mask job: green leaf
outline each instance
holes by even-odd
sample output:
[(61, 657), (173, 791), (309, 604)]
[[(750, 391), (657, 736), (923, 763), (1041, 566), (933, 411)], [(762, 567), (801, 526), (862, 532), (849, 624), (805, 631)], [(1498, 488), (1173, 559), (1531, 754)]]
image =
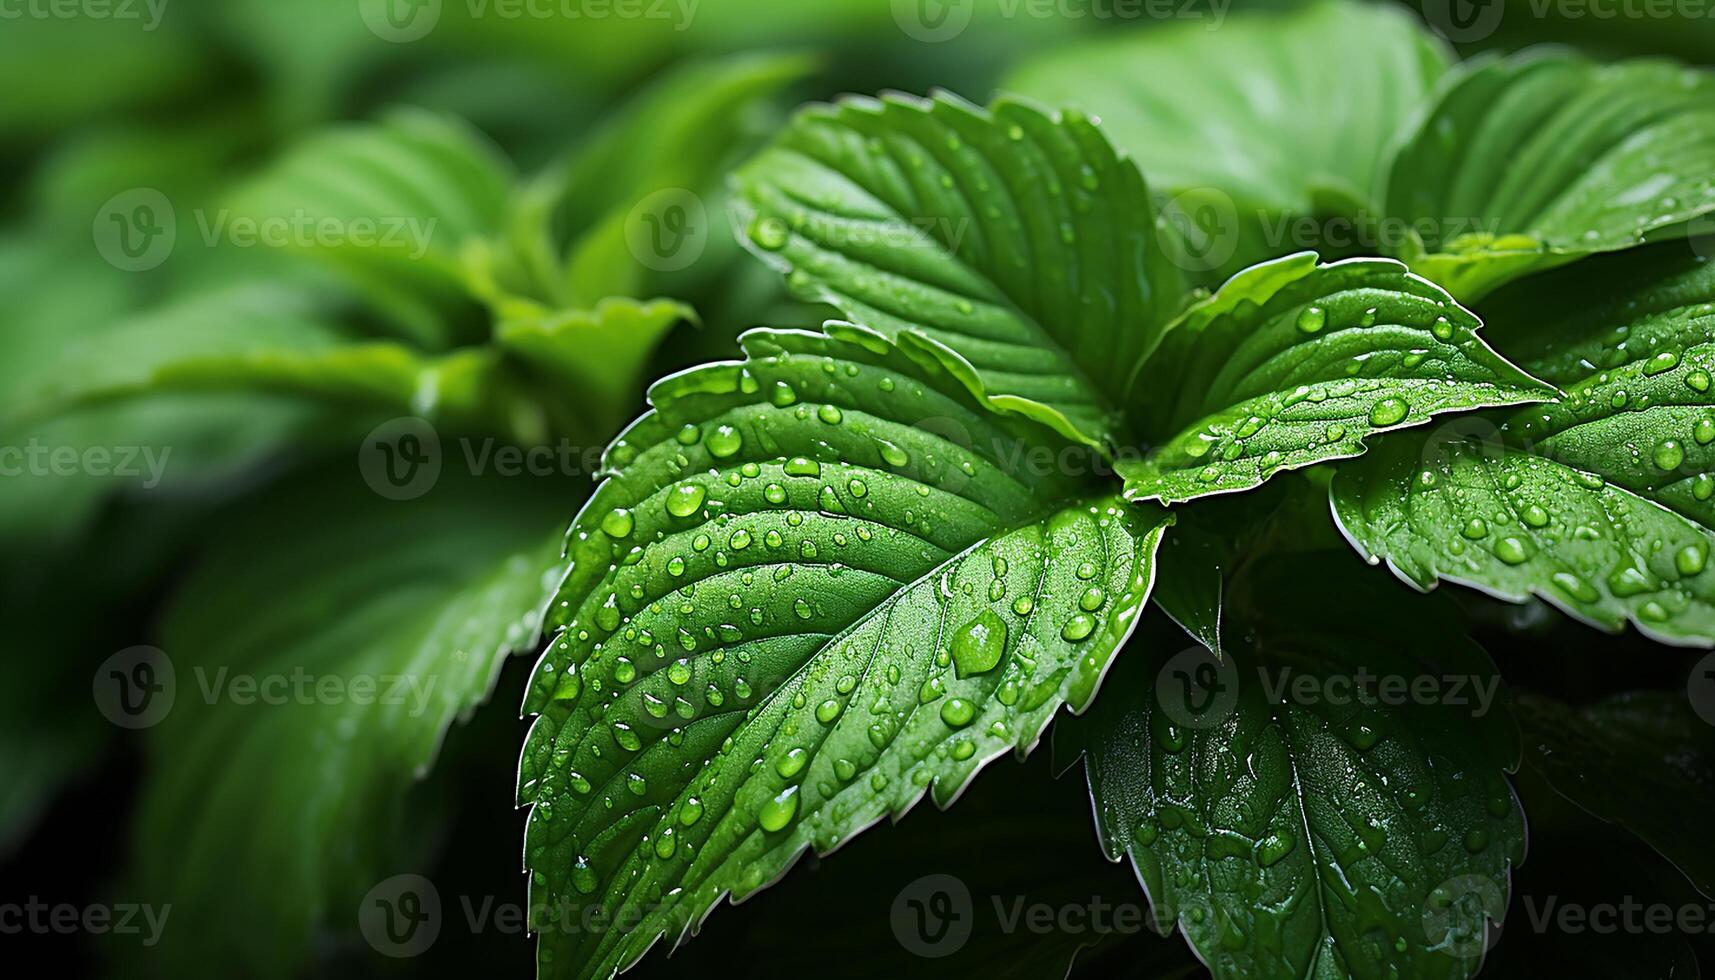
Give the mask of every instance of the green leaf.
[[(758, 330), (744, 336), (745, 362), (707, 365), (661, 381), (651, 391), (654, 408), (608, 450), (612, 473), (572, 527), (569, 573), (550, 621), (562, 629), (537, 669), (525, 707), (538, 715), (520, 762), (520, 802), (533, 803), (524, 851), (533, 874), (530, 905), (543, 934), (538, 960), (545, 976), (604, 977), (635, 962), (661, 935), (676, 941), (728, 893), (741, 898), (781, 876), (807, 848), (825, 854), (883, 816), (899, 817), (927, 792), (944, 808), (984, 764), (1008, 750), (1028, 752), (1061, 704), (1083, 709), (1147, 598), (1164, 512), (1130, 508), (1048, 467), (1018, 466), (1020, 452), (1055, 442), (1046, 428), (984, 409), (926, 341), (905, 333), (897, 346), (870, 329), (831, 323), (828, 334)], [(637, 927), (600, 933), (557, 928), (594, 914)]]
[(361, 340), (345, 336), (332, 305), (296, 285), (263, 281), (192, 295), (151, 311), (126, 318), (65, 346), (42, 374), (54, 379), (26, 389), (19, 404), (0, 414), (35, 421), (103, 403), (161, 394), (223, 392), (288, 396), (304, 403), (372, 413), (410, 414), (465, 430), (501, 434), (523, 443), (539, 443), (556, 433), (592, 439), (616, 426), (630, 406), (631, 391), (658, 342), (676, 324), (696, 317), (688, 307), (669, 301), (606, 300), (590, 310), (551, 311), (520, 299), (503, 304), (493, 343), (429, 355), (400, 342)]
[(1421, 240), (1399, 253), (1418, 271), (1469, 302), (1509, 280), (1592, 254), (1628, 248), (1715, 209), (1715, 75), (1663, 61), (1631, 61), (1606, 66), (1561, 50), (1543, 49), (1481, 64), (1453, 80), (1398, 153), (1390, 174), (1386, 201), (1389, 215), (1409, 220), (1430, 219)]
[(1171, 535), (1167, 535), (1157, 557), (1160, 575), (1152, 594), (1153, 601), (1184, 631), (1212, 652), (1223, 655), (1222, 631), (1226, 578), (1234, 566), (1237, 550), (1225, 536), (1193, 523), (1182, 517)]
[[(685, 216), (688, 247), (711, 248), (740, 254), (724, 231), (723, 195), (718, 176), (739, 161), (733, 158), (763, 141), (756, 121), (769, 99), (808, 73), (812, 60), (799, 55), (746, 55), (688, 64), (665, 77), (621, 111), (565, 163), (550, 168), (525, 191), (510, 239), (538, 283), (535, 293), (561, 306), (587, 306), (609, 296), (686, 295), (682, 289), (670, 289), (663, 270), (646, 265), (628, 241), (639, 234), (644, 214), (665, 218), (664, 209), (694, 201), (703, 212)], [(643, 256), (657, 264), (677, 255)]]
[(1530, 763), (1560, 793), (1598, 818), (1619, 824), (1657, 850), (1706, 895), (1715, 896), (1715, 853), (1701, 841), (1715, 797), (1715, 728), (1694, 713), (1683, 695), (1635, 691), (1579, 709), (1542, 697), (1520, 697), (1517, 707)]
[[(1631, 622), (1657, 641), (1698, 646), (1715, 645), (1715, 575), (1705, 568), (1715, 537), (1715, 414), (1715, 269), (1684, 248), (1661, 247), (1534, 279), (1495, 297), (1495, 333), (1516, 334), (1524, 362), (1564, 386), (1563, 398), (1498, 419), (1455, 422), (1440, 433), (1389, 441), (1360, 463), (1343, 468), (1331, 488), (1336, 519), (1359, 550), (1422, 589), (1447, 578), (1514, 602), (1538, 596), (1583, 621), (1614, 631)], [(1600, 281), (1601, 298), (1579, 279)]]
[[(1248, 617), (1247, 642), (1216, 667), (1199, 648), (1170, 660), (1127, 654), (1106, 694), (1070, 733), (1082, 737), (1099, 832), (1110, 859), (1131, 858), (1164, 932), (1176, 924), (1216, 978), (1467, 976), (1480, 964), (1485, 913), (1496, 920), (1505, 911), (1510, 867), (1524, 857), (1524, 821), (1504, 775), (1517, 766), (1517, 736), (1500, 704), (1477, 693), (1499, 691), (1493, 665), (1460, 631), (1445, 609), (1362, 585), (1336, 566), (1297, 558), (1276, 564), (1251, 590), (1265, 594), (1265, 615)], [(1386, 680), (1445, 679), (1438, 698), (1380, 698)], [(1362, 600), (1363, 615), (1303, 616), (1304, 609), (1328, 609), (1330, 595)], [(1296, 693), (1313, 680), (1316, 698)]]
[(1365, 259), (1319, 264), (1313, 253), (1301, 253), (1248, 269), (1174, 323), (1160, 351), (1144, 367), (1136, 386), (1158, 441), (1147, 457), (1120, 461), (1128, 499), (1173, 502), (1256, 487), (1277, 473), (1363, 453), (1369, 435), (1421, 424), (1444, 412), (1541, 400), (1553, 392), (1493, 352), (1476, 333), (1482, 323), (1439, 288), (1391, 260)]
[(575, 406), (590, 420), (583, 430), (611, 433), (631, 410), (646, 365), (659, 344), (677, 323), (697, 321), (697, 313), (683, 304), (667, 300), (640, 302), (619, 297), (598, 301), (591, 309), (555, 311), (525, 303), (510, 304), (501, 313), (495, 328), (496, 345), (542, 375), (554, 393)]
[(903, 96), (851, 100), (804, 110), (779, 140), (738, 173), (748, 248), (783, 273), (798, 298), (830, 304), (849, 318), (891, 336), (914, 331), (957, 354), (960, 372), (990, 407), (1022, 414), (1084, 443), (1123, 442), (1122, 395), (1131, 371), (1154, 349), (1184, 290), (1180, 275), (1158, 246), (1150, 197), (1137, 167), (1114, 151), (1091, 119), (1075, 113), (1050, 115), (1004, 100), (985, 111), (944, 94), (927, 101)]
[[(1158, 192), (1194, 194), (1167, 211), (1170, 216), (1197, 213), (1204, 195), (1213, 202), (1211, 216), (1267, 229), (1276, 215), (1312, 216), (1331, 195), (1347, 199), (1358, 212), (1375, 208), (1377, 178), (1390, 145), (1450, 62), (1449, 52), (1404, 11), (1366, 3), (1324, 2), (1286, 11), (1236, 13), (1217, 30), (1191, 20), (1073, 44), (1027, 63), (1003, 87), (1055, 106), (1075, 106), (1096, 116), (1115, 143), (1135, 158)], [(1252, 261), (1281, 254), (1287, 242), (1260, 240), (1244, 250)], [(1240, 230), (1218, 225), (1202, 229), (1230, 254)]]
[[(156, 726), (135, 843), (134, 891), (171, 904), (174, 924), (154, 953), (180, 970), (218, 957), (258, 976), (293, 976), (316, 931), (331, 924), (349, 931), (362, 896), (421, 835), (407, 814), (406, 791), (430, 768), (451, 725), (485, 701), (507, 653), (532, 648), (553, 583), (562, 497), (529, 480), (483, 483), (448, 475), (416, 501), (383, 500), (352, 479), (313, 478), (285, 484), (225, 524), (166, 612), (160, 645), (175, 665), (176, 693), (167, 717)], [(234, 881), (267, 882), (240, 902), (231, 897)]]
[(313, 133), (233, 193), (227, 208), (210, 216), (205, 230), (240, 243), (260, 229), (260, 244), (277, 245), (323, 259), (360, 286), (406, 335), (426, 348), (439, 349), (458, 337), (451, 313), (470, 301), (461, 255), (465, 245), (500, 228), (513, 178), (510, 164), (479, 134), (457, 120), (419, 111), (399, 111), (373, 123), (350, 124)]

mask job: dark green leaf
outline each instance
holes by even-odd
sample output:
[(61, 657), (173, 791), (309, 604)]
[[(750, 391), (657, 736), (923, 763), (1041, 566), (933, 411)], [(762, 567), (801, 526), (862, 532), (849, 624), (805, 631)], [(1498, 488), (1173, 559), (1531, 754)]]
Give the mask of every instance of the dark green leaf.
[(1215, 30), (1194, 20), (1078, 43), (1027, 63), (1004, 87), (1055, 106), (1075, 106), (1098, 116), (1114, 142), (1134, 157), (1157, 188), (1168, 192), (1211, 186), (1246, 202), (1301, 214), (1311, 212), (1313, 190), (1338, 190), (1360, 201), (1370, 201), (1386, 149), (1449, 63), (1449, 52), (1411, 17), (1395, 9), (1363, 3), (1315, 2), (1295, 10), (1239, 13)]
[(1161, 441), (1145, 459), (1121, 462), (1128, 498), (1174, 501), (1253, 488), (1280, 472), (1361, 454), (1370, 435), (1421, 424), (1444, 412), (1541, 400), (1553, 392), (1493, 352), (1476, 333), (1481, 322), (1437, 287), (1388, 259), (1351, 260), (1319, 265), (1314, 254), (1304, 252), (1246, 270), (1176, 322), (1138, 380), (1141, 411)]
[(1479, 65), (1449, 84), (1393, 162), (1386, 198), (1390, 217), (1423, 223), (1429, 234), (1400, 253), (1413, 268), (1469, 302), (1511, 279), (1595, 253), (1624, 249), (1715, 209), (1715, 75), (1663, 61), (1630, 61), (1606, 66), (1568, 52), (1544, 48)]
[[(1130, 508), (1047, 467), (1017, 466), (1019, 452), (1056, 441), (1046, 428), (984, 409), (930, 343), (904, 333), (898, 346), (869, 329), (835, 324), (824, 334), (756, 330), (744, 337), (747, 361), (704, 366), (659, 382), (650, 392), (654, 408), (608, 450), (612, 473), (572, 528), (570, 571), (552, 615), (561, 632), (539, 666), (525, 707), (538, 715), (520, 761), (520, 801), (534, 804), (526, 837), (533, 913), (544, 926), (538, 962), (546, 976), (603, 977), (637, 960), (660, 936), (676, 942), (728, 893), (740, 898), (774, 881), (808, 848), (826, 853), (883, 816), (899, 817), (927, 793), (946, 807), (984, 764), (1007, 751), (1027, 752), (1061, 705), (1082, 709), (1147, 598), (1164, 512)], [(624, 931), (567, 931), (556, 926), (591, 914), (640, 924)]]
[[(1292, 559), (1250, 585), (1247, 642), (1218, 664), (1198, 647), (1170, 659), (1128, 652), (1110, 692), (1079, 722), (1100, 835), (1110, 858), (1131, 857), (1163, 930), (1176, 924), (1217, 978), (1384, 977), (1462, 977), (1476, 972), (1484, 946), (1485, 916), (1498, 920), (1506, 908), (1509, 871), (1523, 856), (1525, 826), (1504, 774), (1517, 766), (1517, 736), (1498, 700), (1494, 668), (1435, 603), (1402, 602), (1400, 592), (1365, 589), (1331, 563)], [(1385, 696), (1390, 680), (1414, 684), (1433, 678), (1438, 698)], [(1362, 616), (1328, 609), (1325, 616), (1305, 617), (1304, 610), (1328, 606), (1330, 594), (1362, 598)]]
[[(486, 700), (505, 655), (532, 647), (554, 582), (561, 498), (534, 481), (477, 482), (448, 475), (426, 496), (411, 501), (382, 500), (352, 477), (287, 484), (226, 525), (167, 611), (160, 645), (175, 666), (176, 691), (166, 718), (157, 727), (135, 844), (134, 891), (171, 904), (174, 924), (153, 953), (187, 969), (216, 954), (252, 975), (291, 976), (319, 927), (353, 928), (359, 900), (401, 854), (402, 841), (419, 837), (404, 813), (405, 792), (431, 765), (452, 723)], [(234, 882), (267, 882), (235, 901)]]
[(1598, 299), (1572, 281), (1591, 272), (1570, 269), (1519, 285), (1496, 298), (1495, 333), (1516, 338), (1525, 363), (1564, 387), (1563, 398), (1497, 420), (1461, 420), (1427, 436), (1395, 437), (1359, 463), (1343, 467), (1332, 488), (1336, 516), (1357, 548), (1423, 589), (1442, 578), (1474, 586), (1512, 602), (1539, 596), (1584, 621), (1615, 631), (1629, 620), (1658, 641), (1704, 646), (1715, 644), (1715, 572), (1706, 569), (1715, 529), (1715, 270), (1692, 253), (1666, 247), (1595, 264), (1605, 294)]
[(944, 94), (928, 101), (897, 96), (806, 109), (779, 140), (742, 170), (736, 183), (749, 209), (746, 242), (753, 252), (788, 275), (788, 285), (800, 298), (828, 304), (889, 337), (912, 331), (943, 345), (960, 359), (959, 371), (991, 407), (1023, 414), (1084, 442), (1123, 441), (1122, 398), (1131, 371), (1154, 349), (1181, 300), (1182, 278), (1157, 244), (1153, 207), (1142, 177), (1130, 161), (1117, 154), (1091, 120), (1075, 113), (1051, 116), (1007, 100), (985, 111)]

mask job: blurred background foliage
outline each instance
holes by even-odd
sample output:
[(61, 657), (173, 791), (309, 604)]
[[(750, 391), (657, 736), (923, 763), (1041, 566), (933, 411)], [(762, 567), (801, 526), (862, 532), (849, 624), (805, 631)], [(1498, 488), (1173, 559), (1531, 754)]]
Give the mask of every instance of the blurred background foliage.
[[(1184, 28), (1090, 17), (1010, 17), (1008, 0), (972, 0), (973, 23), (954, 43), (926, 44), (903, 31), (890, 0), (699, 0), (689, 20), (500, 16), (504, 1), (448, 0), (427, 36), (399, 44), (375, 30), (369, 0), (157, 0), (160, 20), (26, 17), (0, 23), (0, 434), (0, 446), (171, 448), (159, 477), (34, 472), (0, 478), (0, 597), (10, 668), (0, 692), (0, 863), (8, 889), (61, 901), (174, 901), (179, 923), (157, 956), (55, 939), (70, 971), (358, 974), (426, 968), (379, 959), (357, 937), (352, 908), (377, 878), (406, 868), (431, 875), (443, 893), (522, 901), (511, 771), (522, 729), (515, 712), (534, 639), (530, 616), (460, 618), (468, 634), (448, 639), (442, 618), (506, 594), (524, 611), (590, 481), (587, 464), (519, 478), (449, 475), (423, 500), (397, 506), (366, 488), (358, 462), (366, 433), (407, 414), (476, 445), (600, 447), (640, 407), (647, 378), (730, 353), (742, 328), (816, 324), (759, 263), (741, 261), (723, 214), (724, 175), (801, 102), (853, 91), (948, 89), (984, 101), (1021, 61), (1085, 34)], [(815, 896), (872, 895), (827, 943), (887, 949), (886, 907), (928, 850), (981, 882), (986, 854), (1039, 840), (1028, 890), (1136, 901), (1130, 876), (1097, 857), (1080, 787), (1045, 788), (1051, 766), (1039, 756), (1017, 780), (984, 780), (962, 805), (1017, 820), (947, 847), (926, 817), (854, 845), (876, 859), (818, 866), (716, 924), (672, 963), (759, 977), (802, 930), (828, 929)], [(315, 664), (339, 672), (425, 657), (468, 678), (424, 724), (397, 731), (331, 708), (236, 714), (187, 696), (192, 665)], [(1667, 54), (1703, 62), (1715, 48), (1715, 22), (1538, 17), (1530, 0), (1509, 0), (1501, 29), (1462, 52), (1561, 39), (1610, 55)], [(113, 652), (145, 642), (165, 647), (180, 668), (180, 707), (149, 734), (116, 729), (91, 707), (91, 673)], [(349, 226), (365, 218), (412, 219), (435, 230), (407, 252), (350, 241), (247, 245), (223, 221), (299, 218)], [(643, 261), (629, 244), (639, 207), (661, 194), (689, 194), (706, 207), (705, 246), (689, 266)], [(166, 259), (136, 272), (108, 260), (139, 188), (167, 201), (178, 235)], [(526, 972), (534, 945), (519, 935), (475, 935), (449, 928), (429, 969)], [(1080, 959), (1102, 975), (1173, 976), (1196, 970), (1179, 945), (1138, 938), (1120, 955), (1099, 946)], [(977, 943), (993, 975), (1055, 976), (1060, 965)], [(443, 729), (489, 696), (501, 702), (441, 743)], [(919, 969), (927, 962), (883, 955), (862, 971)], [(1446, 2), (1408, 8), (1435, 23)], [(1552, 840), (1576, 848), (1579, 826)]]

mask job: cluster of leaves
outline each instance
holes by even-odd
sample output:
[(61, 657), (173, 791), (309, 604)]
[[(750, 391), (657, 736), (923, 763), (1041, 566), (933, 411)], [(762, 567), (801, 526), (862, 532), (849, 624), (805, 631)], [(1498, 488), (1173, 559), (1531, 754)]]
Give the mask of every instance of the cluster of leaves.
[[(1715, 207), (1715, 76), (1662, 62), (1599, 63), (1551, 49), (1459, 65), (1407, 20), (1391, 12), (1331, 4), (1202, 36), (1186, 31), (1076, 45), (1021, 69), (986, 109), (947, 95), (845, 99), (806, 110), (736, 174), (748, 247), (801, 297), (842, 317), (816, 331), (757, 329), (742, 337), (743, 357), (665, 378), (649, 391), (652, 409), (609, 448), (606, 480), (573, 524), (568, 573), (548, 620), (557, 636), (538, 665), (525, 707), (537, 715), (519, 768), (543, 976), (603, 977), (638, 960), (658, 938), (677, 942), (726, 895), (738, 900), (778, 879), (806, 850), (825, 854), (927, 795), (948, 807), (985, 763), (1010, 750), (1022, 756), (1062, 706), (1083, 712), (1076, 729), (1106, 849), (1130, 857), (1162, 921), (1176, 925), (1216, 976), (1462, 976), (1476, 971), (1491, 920), (1504, 913), (1458, 885), (1482, 881), (1496, 896), (1524, 856), (1523, 814), (1505, 777), (1521, 763), (1515, 718), (1453, 703), (1300, 705), (1239, 683), (1236, 705), (1205, 731), (1168, 708), (1153, 676), (1165, 657), (1128, 637), (1155, 605), (1240, 668), (1289, 669), (1303, 675), (1493, 677), (1455, 610), (1396, 589), (1330, 608), (1341, 566), (1313, 551), (1284, 563), (1237, 532), (1308, 493), (1330, 498), (1340, 529), (1371, 562), (1425, 589), (1445, 578), (1523, 603), (1535, 596), (1580, 620), (1705, 647), (1715, 643), (1715, 275), (1687, 232)], [(1176, 223), (1160, 221), (1145, 173), (1164, 179), (1157, 193), (1222, 201), (1262, 248), (1270, 214), (1357, 216), (1369, 211), (1412, 229), (1385, 257), (1323, 261), (1314, 252), (1261, 261), (1196, 292)], [(1595, 721), (1553, 705), (1526, 715), (1549, 773), (1605, 814), (1635, 810), (1552, 749)], [(637, 929), (566, 933), (560, 909), (594, 906)], [(1205, 498), (1288, 485), (1250, 510), (1205, 512)], [(1201, 89), (1184, 83), (1199, 65), (1231, 70)], [(1325, 105), (1320, 93), (1354, 87), (1370, 97)], [(1437, 236), (1463, 218), (1487, 230)]]
[[(86, 475), (4, 479), (0, 597), (23, 658), (6, 688), (0, 850), (32, 830), (60, 784), (102, 746), (84, 653), (145, 638), (167, 650), (181, 676), (173, 713), (147, 734), (143, 783), (120, 888), (173, 908), (175, 928), (138, 972), (291, 975), (329, 931), (348, 937), (365, 891), (431, 848), (457, 802), (448, 784), (414, 787), (515, 654), (535, 652), (517, 773), (542, 977), (606, 977), (928, 794), (945, 809), (1009, 751), (1023, 759), (1051, 727), (1063, 762), (1085, 761), (1102, 851), (1131, 861), (1164, 932), (1177, 928), (1216, 976), (1469, 976), (1525, 856), (1520, 778), (1546, 783), (1655, 850), (1707, 894), (1715, 877), (1696, 834), (1715, 788), (1715, 733), (1678, 696), (1636, 693), (1582, 709), (1542, 696), (1473, 705), (1285, 704), (1248, 681), (1217, 726), (1190, 727), (1156, 687), (1187, 632), (1221, 670), (1455, 676), (1497, 674), (1466, 628), (1500, 618), (1489, 599), (1420, 595), (1444, 579), (1522, 607), (1682, 647), (1715, 645), (1715, 78), (1675, 63), (1603, 63), (1560, 49), (1461, 62), (1410, 16), (1349, 1), (1073, 41), (1018, 61), (1019, 50), (1076, 27), (979, 5), (971, 38), (880, 78), (867, 68), (876, 33), (898, 36), (888, 4), (712, 3), (689, 30), (624, 20), (516, 23), (449, 6), (422, 46), (379, 44), (344, 0), (290, 5), (253, 0), (171, 20), (147, 52), (110, 26), (38, 24), (0, 37), (0, 74), (47, 75), (69, 49), (100, 70), (0, 111), (35, 172), (15, 232), (0, 238), (0, 278), (16, 301), (0, 354), (0, 444), (171, 447), (171, 465), (144, 487)], [(270, 711), (199, 695), (211, 677), (234, 674), (404, 675), (435, 680), (422, 702), (297, 704)], [(182, 243), (164, 267), (133, 276), (99, 265), (88, 220), (111, 194), (162, 189), (178, 210)], [(366, 486), (354, 459), (377, 424), (409, 415), (432, 424), (450, 461), (431, 493), (385, 499)], [(634, 412), (643, 380), (729, 351), (648, 388), (648, 411), (588, 478), (504, 479), (467, 462), (464, 447), (603, 443)], [(433, 230), (413, 247), (308, 244), (268, 250), (188, 239), (216, 221), (385, 221)], [(638, 208), (663, 191), (697, 198), (715, 226), (700, 261), (664, 269), (634, 249)], [(847, 99), (780, 112), (793, 86), (848, 78), (1010, 93), (984, 108), (950, 94)], [(1022, 819), (968, 832), (968, 850), (1015, 848), (1028, 835), (1046, 864), (1087, 843), (1087, 829)], [(637, 78), (684, 55), (804, 40), (836, 49), (830, 69), (792, 53), (685, 60), (607, 112)], [(240, 95), (192, 98), (229, 77), (213, 51), (251, 51), (260, 69)], [(1362, 243), (1282, 238), (1298, 225), (1410, 229)], [(1061, 972), (1076, 949), (1040, 943), (1016, 968)], [(1175, 946), (1124, 955), (1173, 976), (1192, 962)], [(636, 928), (555, 928), (595, 911)]]

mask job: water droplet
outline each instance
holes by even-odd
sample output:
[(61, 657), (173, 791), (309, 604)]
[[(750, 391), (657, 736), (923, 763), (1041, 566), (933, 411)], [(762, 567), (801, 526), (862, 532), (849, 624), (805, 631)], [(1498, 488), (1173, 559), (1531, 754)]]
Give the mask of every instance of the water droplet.
[(706, 497), (706, 491), (702, 485), (693, 483), (676, 486), (668, 495), (665, 507), (672, 516), (682, 518), (690, 517), (700, 509)]
[(1701, 573), (1707, 565), (1708, 551), (1707, 547), (1699, 543), (1692, 543), (1679, 550), (1675, 556), (1675, 564), (1676, 568), (1682, 576), (1693, 576)]
[(787, 787), (771, 799), (765, 802), (758, 812), (757, 817), (759, 825), (765, 831), (776, 832), (785, 828), (797, 814), (799, 786), (793, 785)]
[(1394, 425), (1402, 421), (1408, 416), (1410, 409), (1408, 403), (1402, 399), (1395, 397), (1387, 397), (1375, 403), (1370, 413), (1369, 420), (1371, 425), (1380, 427)]
[(781, 218), (757, 215), (751, 222), (748, 229), (748, 234), (752, 242), (758, 247), (767, 251), (780, 251), (789, 241), (789, 231), (785, 222)]
[(634, 521), (630, 511), (624, 508), (616, 508), (603, 517), (601, 524), (601, 528), (604, 533), (613, 538), (625, 538), (631, 533), (634, 526)]
[(794, 747), (777, 760), (775, 766), (776, 771), (782, 778), (791, 778), (803, 769), (809, 760), (809, 753), (802, 747)]
[(976, 711), (975, 705), (969, 700), (955, 697), (949, 699), (942, 704), (940, 711), (940, 716), (944, 723), (953, 728), (961, 728), (970, 724), (974, 719)]
[(954, 632), (950, 646), (956, 673), (961, 678), (990, 671), (997, 666), (1004, 654), (1008, 631), (1006, 623), (990, 609), (984, 609), (972, 620)]
[(1078, 642), (1087, 638), (1094, 630), (1097, 624), (1095, 618), (1086, 613), (1077, 613), (1064, 626), (1061, 632), (1062, 639), (1072, 642)]
[(1310, 306), (1302, 310), (1297, 319), (1297, 327), (1300, 332), (1307, 334), (1314, 334), (1319, 332), (1327, 325), (1327, 312), (1320, 307)]
[(1676, 440), (1668, 439), (1659, 443), (1655, 448), (1653, 455), (1653, 461), (1658, 468), (1665, 471), (1673, 471), (1683, 464), (1685, 456), (1683, 445)]
[(705, 441), (705, 446), (711, 454), (717, 458), (727, 458), (737, 453), (742, 447), (743, 442), (742, 435), (732, 426), (723, 424), (715, 428), (709, 435)]

